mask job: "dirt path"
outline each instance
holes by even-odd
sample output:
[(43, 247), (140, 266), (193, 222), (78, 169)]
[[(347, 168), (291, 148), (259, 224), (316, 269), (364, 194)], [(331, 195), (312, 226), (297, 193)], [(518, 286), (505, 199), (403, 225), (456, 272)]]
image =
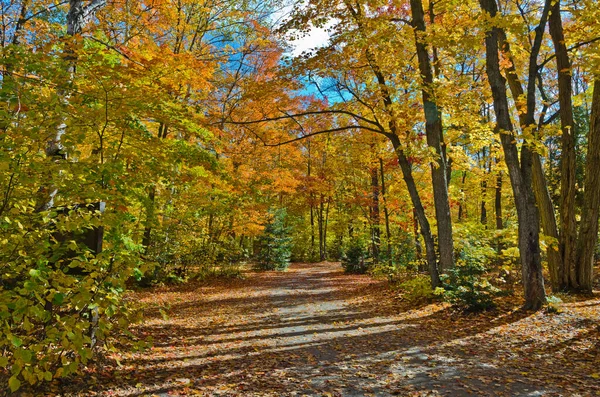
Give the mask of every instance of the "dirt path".
[(560, 315), (542, 313), (532, 314), (506, 310), (475, 316), (466, 316), (453, 313), (443, 305), (430, 305), (410, 310), (395, 299), (383, 283), (364, 276), (349, 276), (342, 273), (338, 263), (295, 264), (285, 273), (253, 273), (245, 280), (194, 285), (137, 293), (136, 298), (150, 305), (167, 307), (165, 320), (157, 308), (148, 311), (149, 320), (137, 329), (137, 333), (154, 337), (154, 348), (144, 353), (121, 355), (122, 368), (94, 374), (68, 386), (83, 395), (162, 396), (182, 395), (237, 396), (360, 396), (420, 395), (483, 396), (600, 395), (600, 382), (596, 377), (600, 371), (598, 299), (573, 305)]

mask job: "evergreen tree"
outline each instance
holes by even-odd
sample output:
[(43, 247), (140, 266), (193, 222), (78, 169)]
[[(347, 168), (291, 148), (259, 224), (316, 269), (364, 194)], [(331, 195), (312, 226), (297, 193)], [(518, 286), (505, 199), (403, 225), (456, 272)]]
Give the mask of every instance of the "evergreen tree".
[(282, 271), (287, 269), (290, 263), (291, 251), (291, 239), (289, 236), (289, 229), (285, 223), (287, 211), (283, 208), (272, 212), (272, 217), (270, 223), (266, 225), (263, 235), (260, 237), (257, 267), (263, 270), (278, 270)]

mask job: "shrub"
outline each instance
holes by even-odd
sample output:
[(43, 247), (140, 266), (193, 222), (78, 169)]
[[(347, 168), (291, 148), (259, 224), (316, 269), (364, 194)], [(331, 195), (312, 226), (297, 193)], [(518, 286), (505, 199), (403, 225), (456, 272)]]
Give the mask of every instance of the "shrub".
[(561, 313), (562, 311), (562, 307), (563, 301), (561, 298), (554, 295), (552, 295), (547, 297), (547, 311), (550, 313)]
[(403, 292), (402, 297), (407, 300), (411, 302), (417, 302), (426, 300), (430, 299), (434, 297), (434, 292), (431, 286), (431, 280), (430, 276), (420, 274), (415, 277), (408, 280), (400, 284), (399, 287)]
[(486, 268), (485, 264), (489, 256), (489, 247), (475, 247), (465, 243), (463, 250), (459, 256), (455, 268), (450, 270), (447, 274), (442, 275), (441, 279), (443, 287), (439, 287), (435, 290), (435, 294), (442, 296), (444, 300), (450, 303), (454, 306), (462, 309), (466, 311), (479, 311), (489, 309), (494, 307), (494, 298), (500, 294), (500, 290), (491, 284), (485, 276), (486, 272)]
[(261, 270), (286, 270), (289, 266), (291, 254), (291, 239), (289, 236), (289, 228), (285, 225), (286, 215), (286, 209), (280, 209), (273, 212), (271, 221), (266, 226), (263, 234), (259, 240), (259, 251), (257, 259), (257, 267)]
[(352, 239), (345, 248), (341, 260), (342, 266), (347, 273), (363, 274), (367, 272), (371, 264), (371, 259), (369, 256), (368, 249), (362, 239)]
[[(18, 226), (28, 218), (16, 215), (0, 224), (0, 237), (6, 237), (8, 248), (0, 251), (0, 261), (3, 274), (0, 283), (0, 367), (10, 372), (9, 389), (15, 391), (25, 384), (34, 384), (77, 373), (93, 357), (96, 347), (101, 346), (110, 349), (116, 337), (123, 332), (128, 335), (127, 327), (135, 318), (135, 314), (125, 302), (123, 295), (125, 283), (139, 263), (137, 256), (141, 248), (124, 231), (127, 216), (112, 211), (101, 215), (75, 209), (61, 216), (55, 212), (34, 214), (31, 208), (26, 214), (40, 222), (27, 230)], [(75, 236), (79, 231), (106, 225), (113, 225), (106, 228), (103, 251), (96, 255), (74, 238), (61, 243), (55, 237), (57, 231)]]

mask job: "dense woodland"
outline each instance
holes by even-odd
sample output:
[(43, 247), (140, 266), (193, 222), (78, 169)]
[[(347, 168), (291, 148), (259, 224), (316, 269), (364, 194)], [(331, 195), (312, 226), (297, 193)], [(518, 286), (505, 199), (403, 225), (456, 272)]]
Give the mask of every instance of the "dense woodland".
[[(346, 271), (386, 278), (421, 298), (441, 300), (468, 311), (492, 308), (497, 296), (508, 295), (526, 310), (538, 310), (558, 300), (552, 293), (593, 294), (600, 200), (600, 10), (596, 1), (473, 0), (311, 0), (306, 2), (205, 0), (2, 0), (0, 14), (0, 350), (0, 373), (11, 391), (75, 374), (99, 353), (111, 351), (133, 336), (128, 328), (140, 318), (128, 291), (215, 277), (241, 277), (248, 267), (284, 271), (290, 262), (340, 261)], [(293, 44), (315, 29), (326, 29), (330, 40), (298, 55)], [(85, 239), (95, 235), (95, 246)]]

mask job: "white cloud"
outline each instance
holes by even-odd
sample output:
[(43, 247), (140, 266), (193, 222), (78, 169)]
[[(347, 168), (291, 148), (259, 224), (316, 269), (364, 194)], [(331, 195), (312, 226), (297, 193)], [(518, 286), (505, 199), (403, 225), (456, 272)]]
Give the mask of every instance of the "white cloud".
[(295, 57), (301, 55), (305, 51), (318, 48), (325, 46), (329, 43), (330, 35), (327, 29), (334, 25), (333, 21), (321, 28), (312, 27), (310, 31), (296, 40), (289, 40), (288, 43), (293, 49), (289, 52), (289, 56)]

